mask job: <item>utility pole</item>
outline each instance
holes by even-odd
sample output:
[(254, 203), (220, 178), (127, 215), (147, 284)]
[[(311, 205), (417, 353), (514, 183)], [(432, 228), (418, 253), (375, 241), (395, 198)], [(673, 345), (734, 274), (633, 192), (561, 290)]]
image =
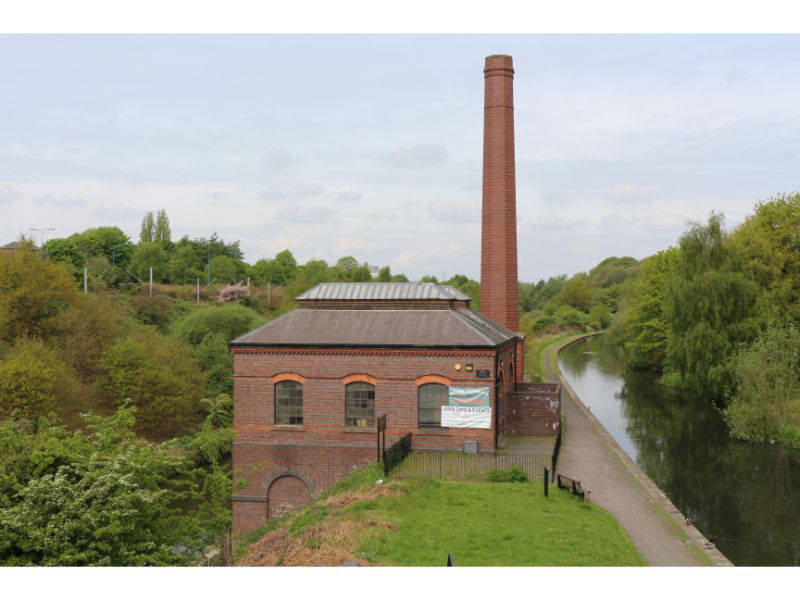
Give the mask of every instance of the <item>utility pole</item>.
[(149, 269), (149, 277), (150, 275), (149, 284), (149, 296), (152, 300), (153, 286), (153, 268), (152, 265)]
[(207, 287), (209, 287), (211, 282), (211, 276), (210, 255), (210, 243), (207, 249), (207, 282)]
[(200, 285), (199, 283), (200, 279), (201, 278), (197, 277), (196, 292), (196, 303), (199, 304), (200, 296)]
[(40, 251), (42, 262), (44, 262), (45, 258), (45, 253), (44, 248), (46, 232), (55, 230), (55, 227), (40, 228), (30, 227), (29, 230), (37, 232), (40, 234)]
[(83, 272), (83, 281), (84, 295), (88, 294), (88, 267), (84, 267)]

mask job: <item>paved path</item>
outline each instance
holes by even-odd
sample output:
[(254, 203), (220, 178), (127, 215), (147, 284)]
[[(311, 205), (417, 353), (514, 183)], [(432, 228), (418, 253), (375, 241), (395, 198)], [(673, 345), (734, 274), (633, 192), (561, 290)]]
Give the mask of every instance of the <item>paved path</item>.
[(692, 526), (686, 524), (684, 519), (668, 499), (624, 452), (577, 398), (568, 383), (562, 380), (551, 370), (550, 355), (555, 350), (549, 350), (545, 357), (548, 381), (562, 384), (562, 410), (566, 415), (566, 427), (558, 462), (557, 471), (581, 481), (583, 488), (591, 491), (590, 500), (613, 514), (629, 535), (645, 560), (653, 566), (691, 566), (707, 564), (731, 565), (726, 558), (714, 548), (706, 549), (707, 540)]

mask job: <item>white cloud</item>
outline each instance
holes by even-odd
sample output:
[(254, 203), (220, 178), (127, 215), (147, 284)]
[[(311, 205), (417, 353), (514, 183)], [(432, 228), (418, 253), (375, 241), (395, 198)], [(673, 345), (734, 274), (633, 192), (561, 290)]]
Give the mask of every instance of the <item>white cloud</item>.
[(610, 192), (611, 197), (627, 200), (644, 200), (649, 199), (661, 193), (664, 188), (659, 184), (638, 184), (629, 182), (627, 183), (619, 183), (614, 185)]
[(428, 169), (440, 167), (446, 163), (447, 159), (447, 150), (442, 144), (418, 144), (413, 146), (398, 148), (386, 154), (381, 157), (382, 161), (389, 166), (402, 169)]
[(21, 192), (8, 186), (0, 186), (0, 204), (9, 203), (15, 200), (21, 196)]

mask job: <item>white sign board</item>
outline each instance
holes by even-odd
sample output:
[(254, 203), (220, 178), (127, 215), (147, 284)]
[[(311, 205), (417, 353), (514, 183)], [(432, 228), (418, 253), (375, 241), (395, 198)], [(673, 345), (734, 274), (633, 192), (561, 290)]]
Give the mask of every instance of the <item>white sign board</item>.
[(491, 426), (491, 407), (450, 406), (444, 404), (441, 408), (441, 427), (471, 428), (482, 428), (489, 429)]
[(441, 406), (441, 427), (469, 428), (491, 428), (491, 417), (492, 411), (489, 405), (489, 387), (450, 387), (448, 397), (449, 405)]

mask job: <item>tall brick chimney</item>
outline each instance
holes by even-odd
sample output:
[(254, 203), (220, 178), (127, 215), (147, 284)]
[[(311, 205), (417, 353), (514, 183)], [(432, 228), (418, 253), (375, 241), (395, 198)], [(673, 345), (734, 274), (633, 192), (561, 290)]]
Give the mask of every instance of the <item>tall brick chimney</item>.
[(512, 57), (507, 55), (486, 56), (484, 69), (485, 81), (482, 226), (480, 313), (515, 332), (519, 330), (515, 171), (513, 96), (513, 72)]

